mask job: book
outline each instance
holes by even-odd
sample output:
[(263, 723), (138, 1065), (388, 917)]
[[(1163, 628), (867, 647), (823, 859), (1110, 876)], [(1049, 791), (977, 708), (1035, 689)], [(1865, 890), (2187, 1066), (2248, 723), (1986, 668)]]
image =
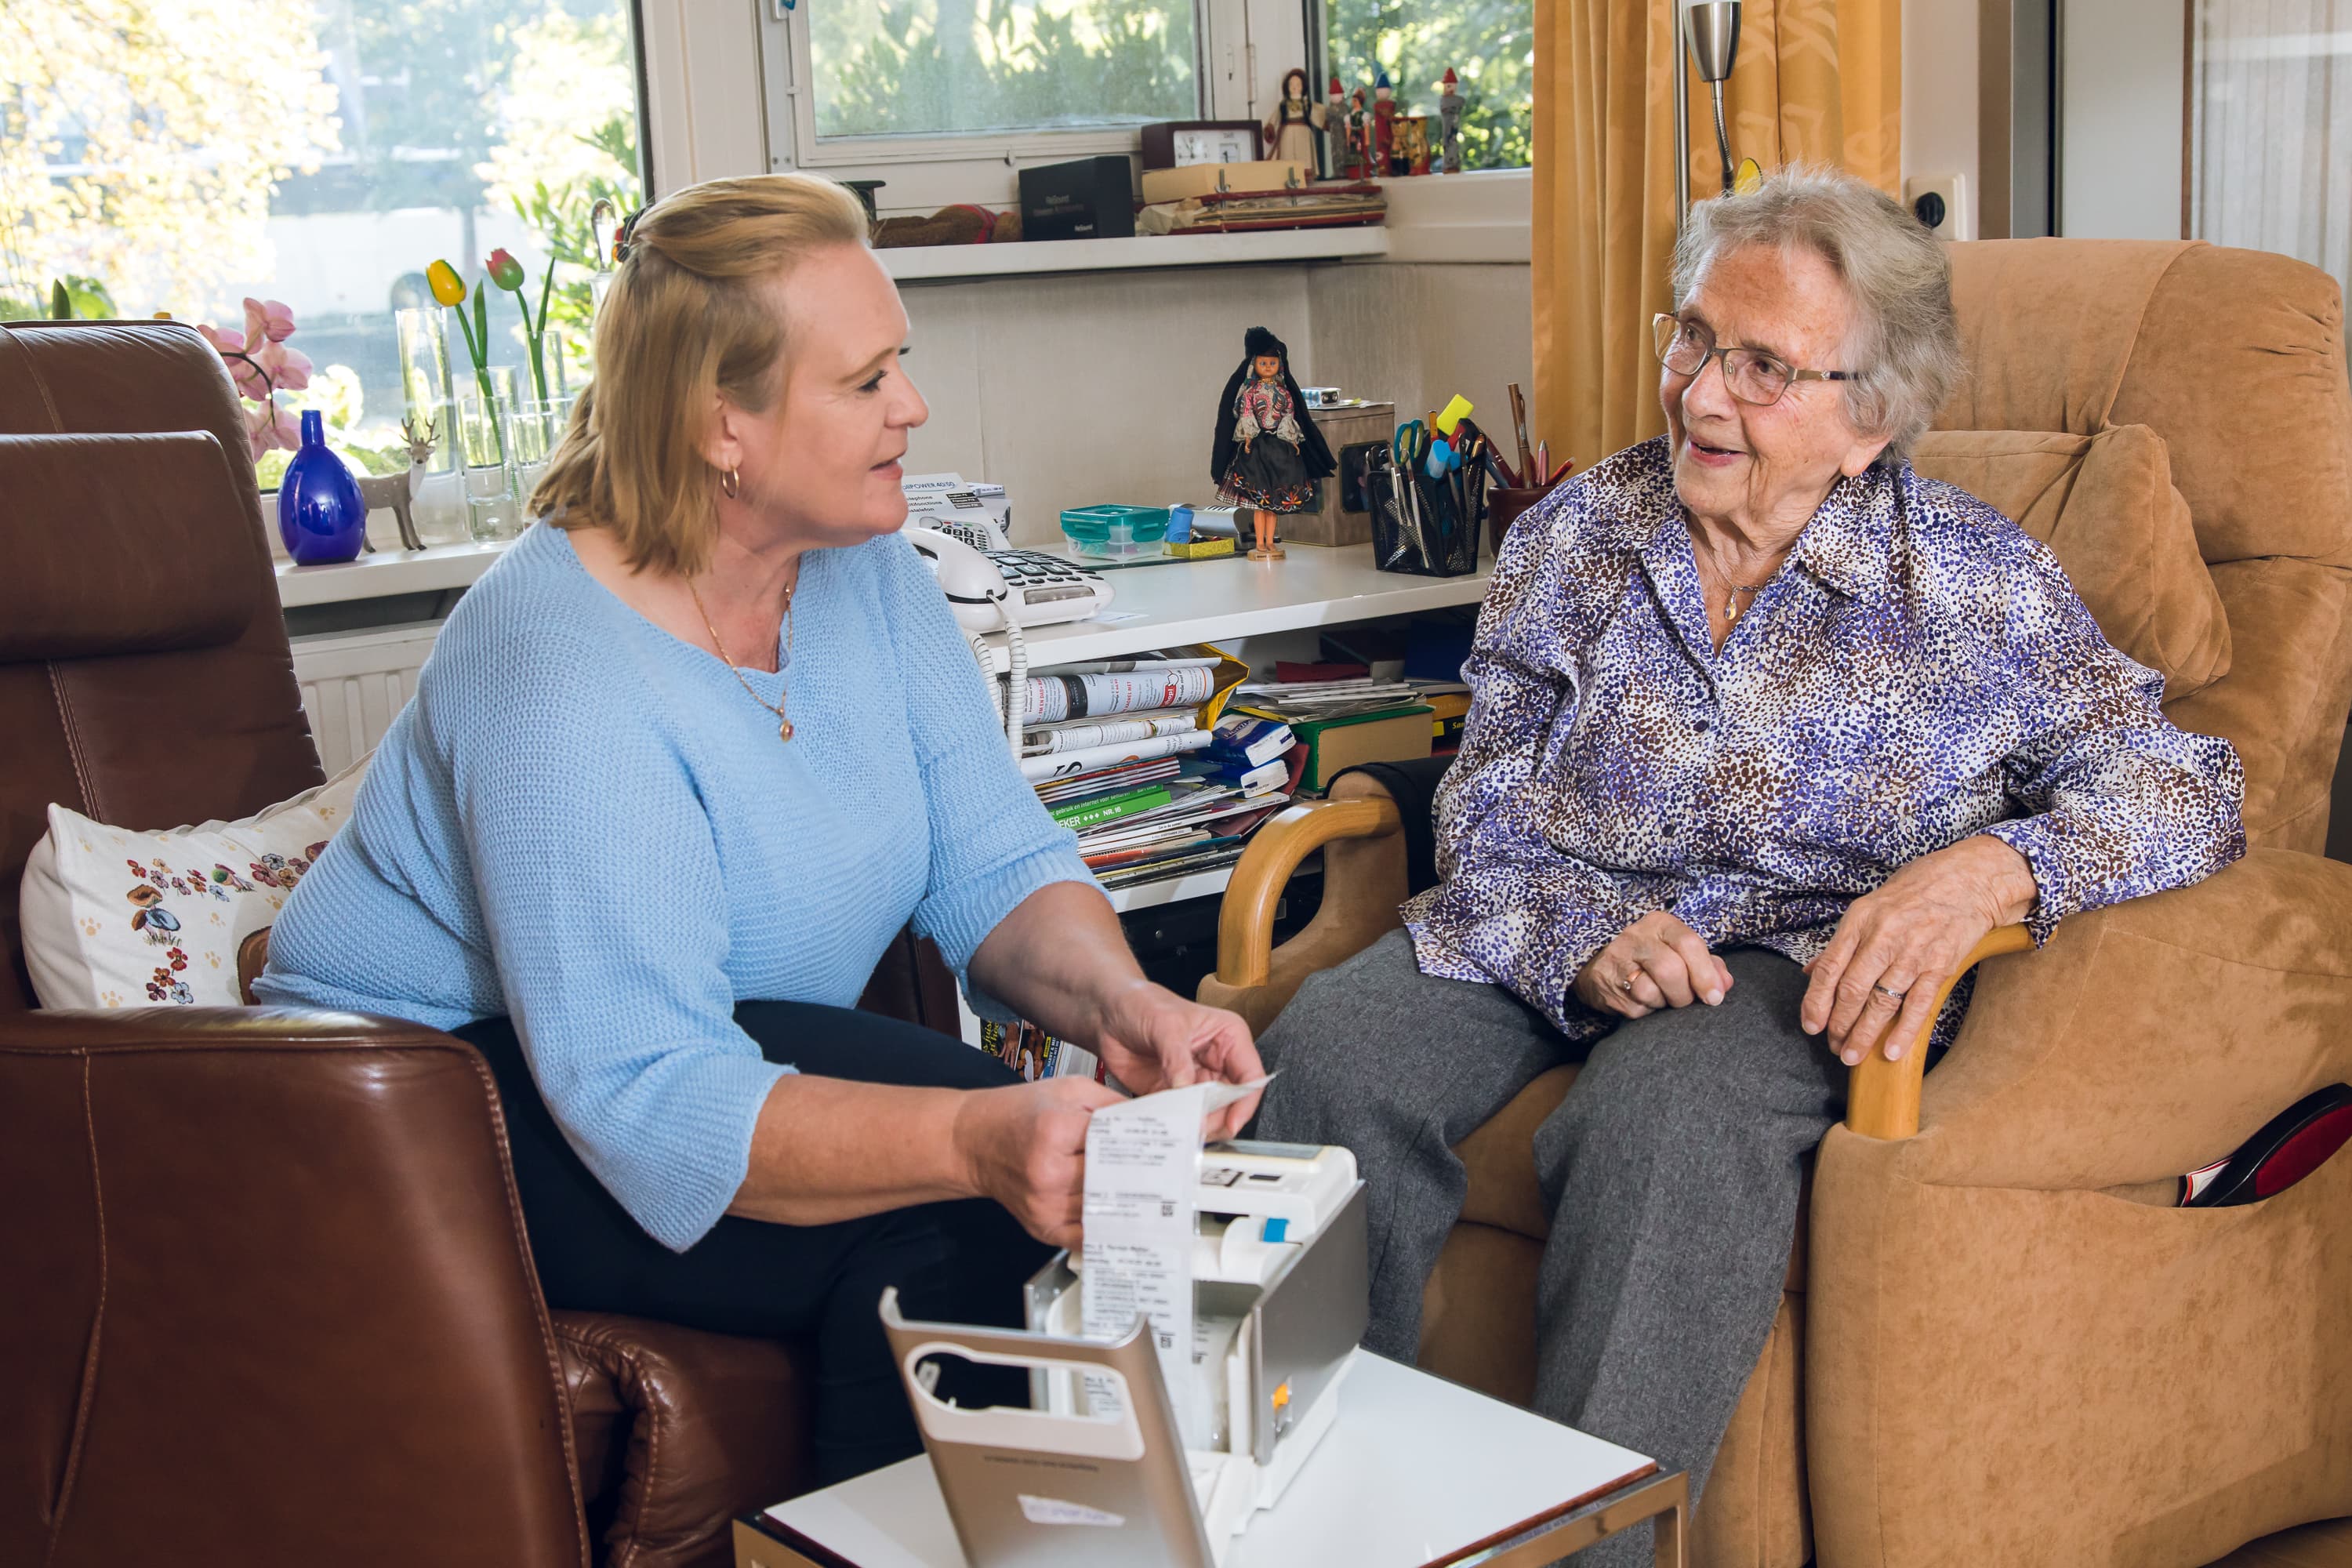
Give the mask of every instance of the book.
[(1055, 822), (1074, 829), (1082, 829), (1097, 824), (1142, 813), (1170, 803), (1170, 791), (1163, 784), (1097, 799), (1082, 800), (1048, 808)]
[(1066, 1076), (1090, 1078), (1098, 1082), (1107, 1081), (1108, 1074), (1094, 1053), (1051, 1036), (1035, 1025), (1024, 1021), (1010, 1025), (986, 1019), (981, 1020), (981, 1050), (1008, 1065), (1026, 1081)]
[(1119, 793), (1146, 784), (1179, 776), (1180, 758), (1171, 757), (1115, 766), (1036, 785), (1039, 800), (1049, 805)]
[(1270, 762), (1293, 747), (1296, 739), (1287, 726), (1280, 721), (1240, 713), (1221, 716), (1213, 729), (1212, 751), (1220, 756), (1231, 756), (1252, 767)]
[(1433, 741), (1431, 710), (1424, 703), (1375, 712), (1292, 722), (1292, 728), (1307, 758), (1297, 788), (1318, 793), (1328, 789), (1332, 779), (1349, 767), (1372, 762), (1402, 761), (1429, 755)]

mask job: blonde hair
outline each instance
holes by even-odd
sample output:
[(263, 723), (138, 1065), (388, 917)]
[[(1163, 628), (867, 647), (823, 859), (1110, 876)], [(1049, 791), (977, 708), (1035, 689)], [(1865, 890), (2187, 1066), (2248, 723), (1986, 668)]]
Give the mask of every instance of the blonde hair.
[(701, 455), (709, 411), (717, 394), (754, 413), (770, 407), (782, 384), (777, 367), (786, 346), (784, 322), (770, 287), (819, 248), (867, 242), (863, 205), (850, 191), (825, 179), (794, 173), (709, 181), (677, 192), (640, 214), (595, 322), (596, 371), (530, 500), (530, 510), (563, 529), (610, 527), (632, 567), (692, 576), (707, 566), (716, 538), (719, 475)]

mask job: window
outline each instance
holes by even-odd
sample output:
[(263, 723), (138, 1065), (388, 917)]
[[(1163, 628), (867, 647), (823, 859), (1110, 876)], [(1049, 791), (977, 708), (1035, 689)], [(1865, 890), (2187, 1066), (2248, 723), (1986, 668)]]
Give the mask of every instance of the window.
[(813, 5), (809, 17), (814, 130), (819, 140), (884, 135), (948, 135), (1124, 125), (1194, 117), (1200, 108), (1194, 0), (878, 0), (874, 5)]
[[(308, 389), (279, 395), (280, 405), (322, 409), (340, 450), (367, 471), (405, 467), (398, 426), (406, 408), (394, 310), (429, 303), (425, 268), (446, 258), (471, 285), (495, 247), (511, 249), (537, 281), (551, 258), (559, 268), (548, 314), (579, 371), (589, 314), (587, 213), (600, 195), (634, 206), (640, 185), (637, 100), (629, 0), (242, 0), (236, 6), (118, 6), (84, 0), (8, 0), (0, 9), (0, 313), (46, 315), (54, 281), (64, 281), (80, 316), (171, 316), (241, 330), (245, 297), (283, 300), (297, 322), (291, 342), (313, 364)], [(489, 362), (522, 369), (529, 358), (513, 296), (492, 292)], [(262, 484), (272, 485), (288, 454), (271, 450), (260, 460)]]
[(2319, 266), (2352, 288), (2352, 35), (2344, 8), (2318, 1), (2192, 0), (2186, 233), (2219, 244), (2279, 251)]
[(1369, 104), (1377, 76), (1384, 69), (1405, 112), (1435, 115), (1446, 70), (1454, 70), (1465, 104), (1463, 132), (1465, 166), (1475, 169), (1522, 168), (1530, 165), (1534, 65), (1534, 0), (1326, 0), (1324, 29), (1328, 68), (1318, 96), (1336, 76), (1345, 91), (1362, 87)]

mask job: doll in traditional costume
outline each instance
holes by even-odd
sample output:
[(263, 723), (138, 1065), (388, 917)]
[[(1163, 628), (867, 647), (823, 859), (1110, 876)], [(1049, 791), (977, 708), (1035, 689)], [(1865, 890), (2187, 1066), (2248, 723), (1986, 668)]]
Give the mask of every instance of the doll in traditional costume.
[(1350, 108), (1347, 118), (1346, 139), (1348, 153), (1348, 179), (1362, 180), (1373, 173), (1370, 153), (1370, 119), (1367, 110), (1364, 90), (1359, 87), (1350, 93)]
[(1343, 88), (1338, 75), (1330, 78), (1321, 141), (1323, 155), (1322, 171), (1324, 178), (1337, 180), (1349, 178), (1345, 149), (1347, 109)]
[(1248, 552), (1252, 560), (1280, 560), (1284, 553), (1275, 543), (1276, 517), (1313, 509), (1319, 501), (1318, 481), (1335, 471), (1335, 460), (1313, 420), (1287, 363), (1286, 345), (1267, 329), (1252, 326), (1245, 334), (1244, 358), (1225, 385), (1218, 405), (1213, 440), (1212, 475), (1222, 499), (1248, 515), (1255, 543)]
[(1307, 98), (1309, 79), (1304, 68), (1293, 68), (1284, 75), (1282, 96), (1265, 120), (1263, 127), (1270, 159), (1305, 163), (1311, 178), (1318, 167), (1318, 141), (1326, 118), (1324, 108)]

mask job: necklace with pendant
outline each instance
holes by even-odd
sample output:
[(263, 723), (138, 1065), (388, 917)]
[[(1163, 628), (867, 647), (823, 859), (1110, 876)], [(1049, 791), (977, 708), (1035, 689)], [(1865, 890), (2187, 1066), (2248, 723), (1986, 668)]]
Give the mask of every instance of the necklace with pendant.
[[(1707, 553), (1727, 584), (1727, 595), (1724, 605), (1727, 626), (1736, 622), (1741, 613), (1738, 595), (1744, 594), (1751, 596), (1760, 592), (1769, 582), (1749, 584), (1740, 584), (1732, 580), (1730, 574), (1724, 567), (1710, 541), (1707, 544)], [(1694, 537), (1699, 536), (1694, 529)]]
[[(752, 688), (724, 646), (697, 589), (689, 579), (688, 584), (689, 594), (702, 616), (715, 649), (748, 695), (778, 719), (780, 741), (789, 742), (795, 734), (794, 726), (786, 715), (784, 700), (771, 704)], [(793, 640), (793, 602), (797, 587), (796, 580), (784, 590), (784, 649), (780, 669), (790, 666)], [(788, 692), (780, 693), (780, 699), (788, 699)]]

